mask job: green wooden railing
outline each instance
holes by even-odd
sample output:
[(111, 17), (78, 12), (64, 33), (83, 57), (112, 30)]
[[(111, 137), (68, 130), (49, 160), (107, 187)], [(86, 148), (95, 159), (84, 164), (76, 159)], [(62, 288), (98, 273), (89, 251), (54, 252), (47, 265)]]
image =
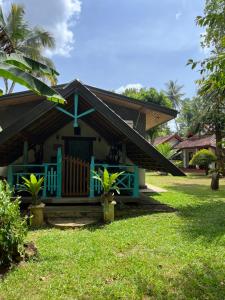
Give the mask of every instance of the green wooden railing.
[(101, 194), (102, 190), (102, 189), (101, 185), (99, 181), (93, 178), (94, 172), (93, 174), (94, 171), (99, 172), (105, 168), (110, 172), (118, 172), (124, 171), (124, 173), (117, 179), (117, 183), (120, 190), (123, 191), (130, 191), (133, 197), (138, 197), (139, 195), (139, 176), (138, 167), (135, 165), (128, 164), (124, 165), (117, 165), (101, 164), (95, 163), (94, 157), (92, 157), (90, 167), (90, 192), (89, 196), (92, 198), (96, 196), (97, 195)]
[(8, 166), (8, 175), (7, 177), (9, 185), (16, 191), (20, 190), (20, 186), (23, 182), (22, 177), (29, 177), (31, 173), (35, 174), (37, 178), (44, 177), (44, 184), (42, 192), (42, 198), (49, 197), (61, 197), (62, 189), (62, 155), (61, 148), (58, 148), (57, 155), (57, 163), (30, 164), (14, 164)]

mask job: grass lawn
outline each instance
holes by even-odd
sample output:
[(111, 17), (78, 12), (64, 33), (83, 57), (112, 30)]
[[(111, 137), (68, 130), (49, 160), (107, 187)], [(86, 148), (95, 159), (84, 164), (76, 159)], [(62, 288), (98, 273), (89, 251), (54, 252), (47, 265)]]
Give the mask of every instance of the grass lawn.
[(29, 239), (35, 241), (40, 253), (40, 259), (22, 265), (10, 273), (0, 284), (0, 299), (10, 300), (23, 299), (136, 299), (225, 299), (225, 180), (221, 181), (221, 189), (217, 192), (211, 192), (209, 186), (210, 180), (200, 176), (196, 177), (178, 178), (170, 176), (164, 177), (148, 175), (147, 179), (149, 183), (166, 188), (169, 192), (154, 195), (154, 199), (170, 205), (178, 210), (174, 213), (161, 213), (121, 220), (107, 226), (76, 231), (62, 231), (54, 229), (46, 229), (30, 232)]

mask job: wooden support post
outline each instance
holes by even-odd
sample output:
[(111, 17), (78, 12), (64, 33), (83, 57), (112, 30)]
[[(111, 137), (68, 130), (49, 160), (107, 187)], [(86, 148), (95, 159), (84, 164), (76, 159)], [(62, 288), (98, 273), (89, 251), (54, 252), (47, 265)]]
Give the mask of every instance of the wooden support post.
[(12, 165), (10, 165), (8, 166), (7, 175), (7, 181), (10, 187), (13, 188), (13, 169)]
[(93, 155), (91, 159), (90, 170), (90, 191), (89, 196), (90, 198), (94, 198), (94, 177), (93, 179), (94, 174), (93, 172), (95, 169), (95, 164)]
[(56, 196), (57, 198), (61, 198), (62, 192), (62, 150), (60, 146), (57, 151), (57, 185)]
[(24, 141), (23, 152), (23, 162), (24, 166), (26, 164), (28, 164), (28, 141)]
[(46, 163), (44, 166), (44, 175), (45, 173), (44, 178), (44, 186), (42, 196), (44, 198), (48, 197), (47, 196), (47, 180), (48, 176), (47, 178), (48, 172), (48, 166)]
[(126, 162), (126, 144), (124, 143), (122, 143), (122, 163), (125, 164)]
[(139, 197), (139, 173), (138, 166), (135, 165), (134, 168), (134, 186), (133, 193), (133, 197)]
[(79, 98), (78, 94), (75, 94), (74, 97), (74, 128), (77, 127), (78, 127), (78, 120), (77, 122), (78, 118), (78, 102)]

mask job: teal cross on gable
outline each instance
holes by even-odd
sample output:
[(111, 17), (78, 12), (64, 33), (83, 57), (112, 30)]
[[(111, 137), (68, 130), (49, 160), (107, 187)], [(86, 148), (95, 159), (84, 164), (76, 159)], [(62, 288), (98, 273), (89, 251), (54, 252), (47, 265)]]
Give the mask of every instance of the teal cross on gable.
[(60, 111), (66, 114), (72, 118), (74, 119), (73, 127), (74, 125), (74, 127), (78, 127), (78, 119), (95, 111), (95, 109), (93, 108), (89, 109), (86, 111), (82, 113), (78, 114), (78, 108), (79, 96), (78, 94), (74, 94), (74, 114), (71, 113), (61, 107), (57, 106), (56, 108)]

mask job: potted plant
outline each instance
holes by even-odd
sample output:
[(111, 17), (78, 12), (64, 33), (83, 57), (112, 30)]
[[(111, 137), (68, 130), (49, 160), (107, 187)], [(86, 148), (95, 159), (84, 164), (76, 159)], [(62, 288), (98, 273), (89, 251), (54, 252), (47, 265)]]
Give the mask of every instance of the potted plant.
[(103, 172), (99, 173), (95, 172), (93, 178), (99, 181), (100, 181), (102, 188), (103, 191), (101, 197), (102, 201), (104, 218), (104, 222), (108, 223), (114, 221), (114, 208), (116, 204), (115, 198), (114, 196), (114, 192), (115, 190), (118, 194), (120, 193), (119, 188), (116, 182), (119, 176), (123, 174), (125, 172), (115, 173), (109, 174), (108, 170), (105, 168)]
[(42, 185), (44, 181), (44, 176), (39, 179), (37, 179), (35, 175), (31, 174), (29, 179), (22, 177), (24, 181), (21, 190), (22, 191), (28, 192), (31, 196), (32, 199), (32, 203), (29, 207), (32, 216), (31, 220), (31, 224), (34, 226), (40, 226), (44, 224), (44, 210), (45, 204), (41, 202), (41, 200), (39, 194), (42, 189)]

